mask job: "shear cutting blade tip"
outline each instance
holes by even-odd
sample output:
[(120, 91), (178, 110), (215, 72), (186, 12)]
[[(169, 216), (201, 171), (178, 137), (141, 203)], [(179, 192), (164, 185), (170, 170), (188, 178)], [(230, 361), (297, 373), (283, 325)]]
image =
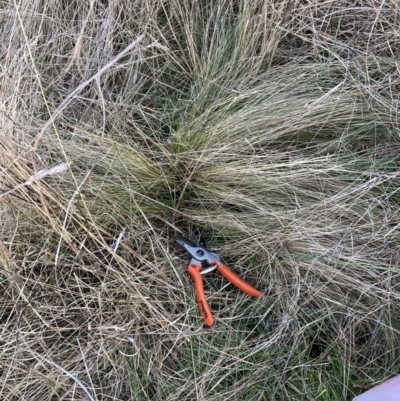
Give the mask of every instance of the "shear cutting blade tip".
[(196, 247), (196, 243), (195, 245), (193, 242), (186, 238), (178, 235), (174, 235), (172, 238), (182, 246), (186, 245), (185, 244), (190, 246), (192, 247)]

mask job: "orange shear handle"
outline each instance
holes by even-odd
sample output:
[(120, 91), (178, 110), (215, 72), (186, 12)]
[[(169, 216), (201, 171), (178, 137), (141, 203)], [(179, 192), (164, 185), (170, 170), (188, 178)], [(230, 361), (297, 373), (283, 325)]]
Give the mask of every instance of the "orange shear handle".
[(213, 264), (217, 265), (217, 271), (229, 281), (241, 290), (246, 293), (254, 297), (263, 298), (264, 294), (249, 284), (244, 281), (226, 265), (222, 263), (215, 261)]
[(214, 323), (214, 319), (211, 311), (206, 299), (204, 292), (203, 280), (200, 273), (202, 266), (190, 263), (187, 269), (188, 272), (191, 276), (194, 282), (196, 291), (196, 296), (200, 311), (204, 321), (207, 326), (211, 327)]

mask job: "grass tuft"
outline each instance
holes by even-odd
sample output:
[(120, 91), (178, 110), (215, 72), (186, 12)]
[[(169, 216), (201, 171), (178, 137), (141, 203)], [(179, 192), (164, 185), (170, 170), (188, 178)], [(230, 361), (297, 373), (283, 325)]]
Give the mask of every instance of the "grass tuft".
[[(347, 400), (400, 371), (399, 213), (400, 159), (398, 31), (399, 4), (394, 1), (328, 1), (319, 3), (266, 0), (251, 1), (81, 1), (62, 1), (11, 2), (1, 10), (1, 56), (0, 253), (0, 398), (6, 400), (226, 400)], [(173, 234), (189, 235), (199, 227), (211, 249), (219, 252), (231, 268), (267, 295), (263, 300), (251, 299), (214, 273), (205, 276), (205, 290), (217, 322), (211, 330), (203, 327), (190, 278), (185, 271), (188, 256), (170, 239)]]

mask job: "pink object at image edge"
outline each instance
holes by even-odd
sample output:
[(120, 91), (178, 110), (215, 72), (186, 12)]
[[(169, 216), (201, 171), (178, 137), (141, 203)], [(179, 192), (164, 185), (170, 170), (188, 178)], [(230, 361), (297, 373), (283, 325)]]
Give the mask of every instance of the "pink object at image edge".
[(354, 398), (353, 401), (400, 401), (400, 375), (392, 378), (377, 386)]

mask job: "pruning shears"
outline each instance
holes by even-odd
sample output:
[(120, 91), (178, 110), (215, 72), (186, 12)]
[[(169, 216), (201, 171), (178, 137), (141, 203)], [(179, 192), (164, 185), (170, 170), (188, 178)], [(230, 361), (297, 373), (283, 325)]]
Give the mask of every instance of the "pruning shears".
[(193, 279), (195, 286), (197, 300), (201, 314), (206, 325), (210, 327), (214, 324), (214, 319), (204, 293), (204, 289), (202, 275), (203, 275), (215, 270), (237, 287), (244, 292), (254, 297), (263, 298), (264, 294), (243, 280), (227, 266), (223, 263), (219, 254), (208, 250), (204, 240), (200, 235), (196, 244), (187, 238), (177, 235), (172, 238), (181, 245), (191, 255), (191, 260), (187, 268), (187, 271)]

